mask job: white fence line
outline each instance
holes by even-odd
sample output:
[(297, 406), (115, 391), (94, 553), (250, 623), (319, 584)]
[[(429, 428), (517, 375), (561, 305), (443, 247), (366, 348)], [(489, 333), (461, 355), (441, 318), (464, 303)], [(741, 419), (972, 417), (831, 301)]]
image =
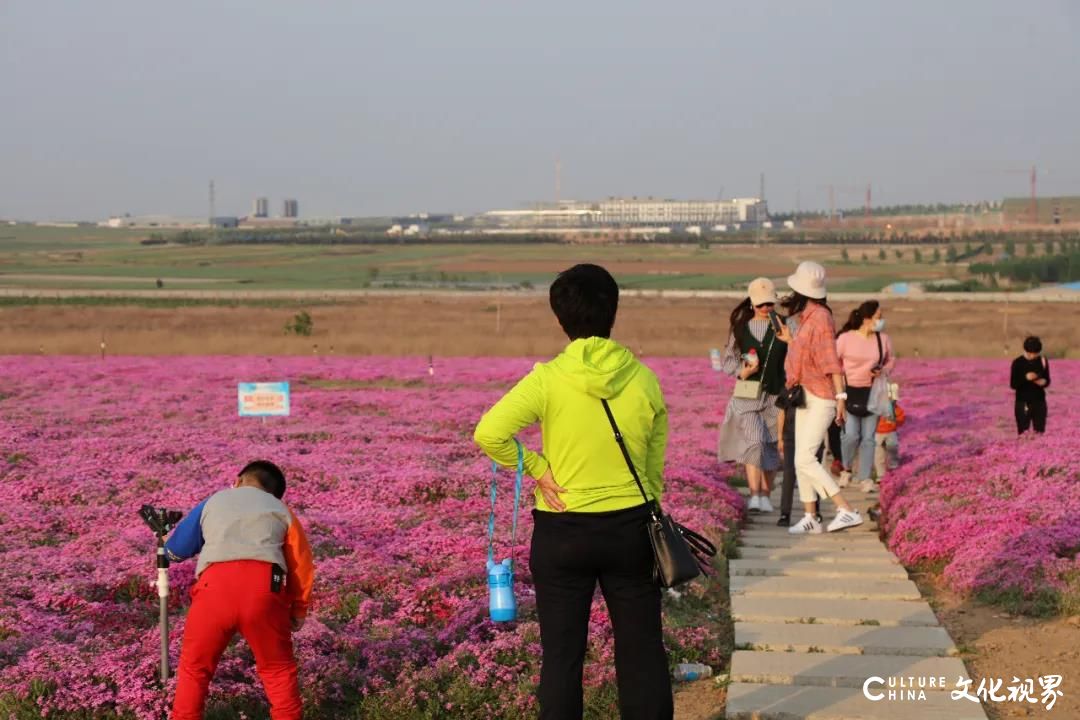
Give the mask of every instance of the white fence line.
[[(88, 298), (201, 300), (236, 302), (256, 300), (319, 300), (332, 301), (378, 297), (501, 298), (546, 298), (547, 290), (410, 290), (404, 289), (352, 290), (184, 290), (162, 289), (134, 290), (0, 288), (0, 297), (35, 299), (65, 299)], [(838, 292), (828, 295), (831, 301), (852, 302), (870, 299), (902, 301), (1013, 303), (1044, 303), (1055, 302), (1080, 303), (1080, 291), (1046, 289), (1032, 292), (1016, 293), (994, 292), (917, 293), (907, 294)], [(648, 289), (622, 289), (621, 297), (668, 299), (739, 299), (746, 295), (741, 291)]]

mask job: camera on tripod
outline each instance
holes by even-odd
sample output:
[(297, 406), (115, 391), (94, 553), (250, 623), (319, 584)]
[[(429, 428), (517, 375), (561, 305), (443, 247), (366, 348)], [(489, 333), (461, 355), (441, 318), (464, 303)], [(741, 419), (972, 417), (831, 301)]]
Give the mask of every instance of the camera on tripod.
[(168, 607), (169, 585), (168, 575), (169, 559), (165, 545), (165, 537), (180, 521), (183, 516), (181, 511), (159, 508), (146, 504), (140, 508), (139, 515), (156, 535), (156, 556), (157, 578), (155, 584), (159, 600), (160, 654), (160, 678), (162, 687), (166, 686), (169, 676), (169, 636)]
[(143, 505), (139, 511), (139, 515), (150, 528), (160, 537), (162, 537), (170, 532), (179, 522), (184, 515), (181, 511), (156, 508), (150, 505)]

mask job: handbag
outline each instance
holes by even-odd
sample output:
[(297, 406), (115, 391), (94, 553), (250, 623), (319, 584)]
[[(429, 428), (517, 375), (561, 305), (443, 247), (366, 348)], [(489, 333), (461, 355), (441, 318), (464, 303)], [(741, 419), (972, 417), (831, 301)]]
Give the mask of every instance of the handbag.
[(848, 397), (845, 406), (848, 414), (860, 418), (867, 417), (873, 414), (869, 409), (870, 387), (847, 387), (846, 392)]
[(601, 401), (617, 442), (632, 476), (650, 512), (647, 530), (654, 557), (654, 577), (662, 588), (672, 588), (690, 581), (707, 571), (708, 559), (718, 554), (715, 545), (703, 536), (679, 524), (669, 515), (662, 512), (657, 503), (650, 499), (646, 493), (632, 461), (607, 400), (602, 397)]
[[(761, 397), (763, 390), (763, 385), (761, 380), (755, 380), (741, 379), (736, 381), (735, 387), (733, 393), (733, 397), (742, 399), (757, 400)], [(775, 341), (775, 333), (766, 352), (766, 357), (760, 372), (760, 376), (764, 377)]]
[(789, 388), (785, 388), (778, 396), (775, 404), (779, 408), (785, 410), (792, 410), (805, 407), (806, 402), (805, 391), (802, 385), (798, 384)]

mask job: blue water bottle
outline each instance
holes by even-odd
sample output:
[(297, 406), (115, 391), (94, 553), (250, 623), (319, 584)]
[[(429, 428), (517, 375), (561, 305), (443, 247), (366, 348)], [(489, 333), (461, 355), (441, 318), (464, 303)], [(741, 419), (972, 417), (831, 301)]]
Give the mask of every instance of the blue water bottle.
[(516, 546), (516, 527), (523, 475), (523, 449), (520, 443), (515, 440), (517, 447), (517, 465), (514, 490), (511, 555), (500, 562), (495, 561), (494, 548), (494, 541), (497, 487), (499, 466), (493, 462), (493, 474), (491, 488), (491, 510), (488, 526), (488, 556), (486, 565), (489, 591), (489, 614), (493, 622), (511, 622), (516, 620), (516, 603), (513, 590), (513, 553)]
[(497, 563), (492, 560), (487, 560), (490, 617), (493, 622), (510, 622), (516, 620), (516, 603), (513, 590), (513, 577), (512, 562), (510, 558), (506, 558), (501, 563)]

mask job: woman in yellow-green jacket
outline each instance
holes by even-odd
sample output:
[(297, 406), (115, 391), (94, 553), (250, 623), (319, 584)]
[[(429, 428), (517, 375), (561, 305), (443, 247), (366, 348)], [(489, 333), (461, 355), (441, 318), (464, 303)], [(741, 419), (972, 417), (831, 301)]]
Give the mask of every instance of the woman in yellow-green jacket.
[(620, 711), (622, 720), (671, 720), (673, 713), (671, 686), (662, 635), (659, 587), (653, 577), (654, 561), (646, 530), (648, 507), (622, 455), (600, 400), (607, 400), (650, 500), (660, 502), (668, 427), (667, 411), (657, 377), (627, 349), (609, 338), (618, 305), (618, 285), (609, 273), (597, 265), (578, 265), (560, 274), (549, 290), (552, 310), (571, 342), (554, 360), (539, 364), (483, 416), (475, 431), (475, 442), (493, 459), (504, 466), (516, 466), (517, 452), (513, 437), (522, 429), (539, 421), (542, 427), (543, 451), (524, 450), (525, 472), (537, 481), (530, 566), (535, 586), (543, 655), (539, 690), (540, 720), (578, 720), (583, 714), (582, 681), (590, 609), (596, 584), (600, 584), (613, 623)]

